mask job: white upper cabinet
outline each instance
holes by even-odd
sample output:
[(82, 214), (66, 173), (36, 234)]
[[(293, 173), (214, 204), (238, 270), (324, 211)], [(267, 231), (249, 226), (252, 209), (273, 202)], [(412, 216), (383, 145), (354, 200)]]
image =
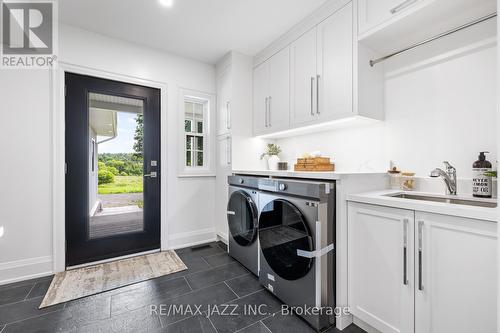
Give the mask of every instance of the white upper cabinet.
[(291, 44), (291, 55), (290, 68), (291, 86), (290, 90), (291, 94), (291, 123), (294, 125), (309, 123), (317, 120), (317, 65), (317, 41), (316, 28), (313, 28), (299, 38)]
[(318, 91), (316, 112), (321, 120), (329, 120), (352, 115), (353, 111), (353, 50), (354, 46), (353, 39), (353, 6), (351, 2), (317, 26), (317, 85)]
[(278, 53), (269, 60), (269, 89), (268, 112), (268, 127), (273, 131), (277, 131), (289, 128), (290, 108), (290, 69), (290, 49), (287, 47)]
[(290, 102), (290, 81), (289, 76), (290, 54), (288, 46), (258, 66), (254, 69), (253, 84), (253, 129), (254, 135), (263, 134), (273, 131), (277, 131), (289, 128)]
[(416, 237), (415, 256), (416, 260), (415, 307), (416, 320), (415, 327), (415, 333), (436, 333), (449, 332), (458, 333), (481, 332), (497, 332), (497, 238), (496, 223), (435, 214), (417, 212), (415, 221), (416, 225)]
[(268, 123), (267, 112), (268, 108), (269, 86), (269, 63), (270, 62), (266, 61), (255, 68), (253, 74), (253, 131), (255, 135), (261, 134), (265, 132), (268, 128), (267, 121)]
[(379, 0), (375, 1), (371, 0), (358, 0), (359, 11), (359, 18), (358, 25), (359, 33), (361, 34), (381, 24), (395, 16), (405, 12), (405, 10), (410, 8), (418, 2), (423, 0)]
[(219, 76), (217, 80), (217, 135), (225, 134), (229, 132), (231, 128), (231, 116), (230, 112), (231, 108), (231, 87), (232, 83), (231, 78), (231, 72), (230, 68), (226, 68)]

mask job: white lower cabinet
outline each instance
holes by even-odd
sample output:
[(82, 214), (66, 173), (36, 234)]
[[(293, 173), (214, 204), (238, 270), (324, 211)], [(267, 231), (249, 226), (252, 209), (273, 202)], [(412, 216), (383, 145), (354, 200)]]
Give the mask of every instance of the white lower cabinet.
[[(481, 332), (497, 332), (497, 242), (496, 223), (428, 213), (416, 212), (416, 221), (417, 244), (415, 256), (417, 260), (416, 265), (415, 310), (416, 318), (415, 333), (440, 333), (449, 332), (458, 333)], [(418, 260), (421, 255), (422, 263)]]
[(349, 291), (348, 296), (351, 313), (375, 328), (383, 332), (413, 332), (414, 322), (414, 284), (413, 279), (414, 273), (413, 264), (414, 212), (398, 209), (354, 203), (350, 203), (348, 213), (349, 223), (348, 227), (349, 285)]
[(349, 259), (349, 304), (352, 314), (381, 332), (422, 333), (443, 333), (496, 332), (497, 296), (497, 224), (492, 222), (365, 204), (350, 202), (348, 211)]

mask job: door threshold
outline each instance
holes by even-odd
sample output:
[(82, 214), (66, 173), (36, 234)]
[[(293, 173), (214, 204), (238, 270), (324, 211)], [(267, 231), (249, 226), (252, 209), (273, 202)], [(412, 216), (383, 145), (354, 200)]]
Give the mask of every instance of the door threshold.
[(92, 266), (105, 263), (111, 262), (138, 256), (150, 254), (157, 253), (161, 251), (161, 249), (154, 249), (156, 250), (152, 250), (141, 252), (131, 254), (102, 260), (78, 265), (71, 266), (67, 266), (65, 270), (70, 270), (88, 267), (88, 266)]

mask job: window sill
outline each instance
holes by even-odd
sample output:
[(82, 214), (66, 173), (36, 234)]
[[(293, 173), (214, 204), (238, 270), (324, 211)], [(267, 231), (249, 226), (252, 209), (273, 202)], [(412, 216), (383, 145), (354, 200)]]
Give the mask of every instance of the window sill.
[(216, 176), (216, 174), (214, 173), (187, 173), (185, 174), (180, 174), (179, 173), (178, 178), (192, 178), (207, 177), (211, 177), (215, 178)]

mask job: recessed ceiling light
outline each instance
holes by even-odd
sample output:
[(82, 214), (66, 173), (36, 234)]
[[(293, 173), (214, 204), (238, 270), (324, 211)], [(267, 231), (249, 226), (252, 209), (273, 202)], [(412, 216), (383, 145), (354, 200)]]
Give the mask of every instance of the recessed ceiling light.
[(159, 3), (164, 6), (167, 7), (172, 7), (173, 5), (173, 0), (159, 0)]

